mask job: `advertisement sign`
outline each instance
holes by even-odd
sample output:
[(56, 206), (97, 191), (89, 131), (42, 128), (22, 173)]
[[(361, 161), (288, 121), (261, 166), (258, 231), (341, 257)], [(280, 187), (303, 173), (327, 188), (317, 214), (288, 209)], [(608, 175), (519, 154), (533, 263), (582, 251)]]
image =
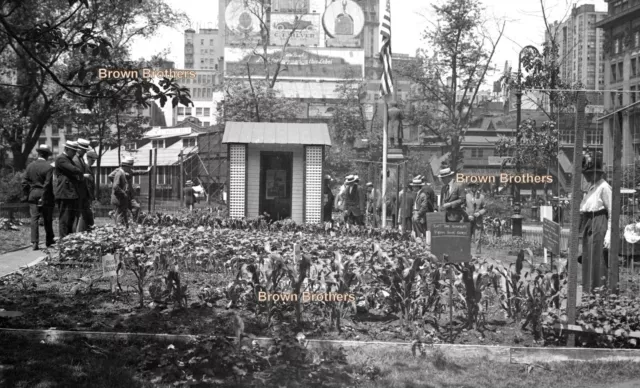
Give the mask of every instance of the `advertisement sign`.
[(225, 37), (225, 44), (242, 44), (257, 43), (260, 39), (260, 21), (255, 15), (249, 7), (258, 5), (242, 0), (227, 0), (227, 5), (225, 15), (226, 26)]
[[(270, 74), (274, 74), (278, 62), (282, 59), (279, 78), (322, 79), (326, 80), (333, 79), (349, 79), (363, 76), (364, 62), (364, 50), (335, 50), (327, 48), (287, 48), (284, 52), (276, 47), (269, 49), (268, 56), (270, 68)], [(265, 77), (265, 65), (262, 57), (249, 50), (241, 48), (225, 48), (225, 75), (231, 77), (247, 77), (247, 64), (252, 77)]]
[(322, 21), (325, 30), (328, 36), (325, 44), (329, 47), (361, 47), (359, 36), (363, 30), (365, 21), (365, 17), (361, 7), (357, 3), (352, 0), (343, 0), (343, 1), (331, 3), (325, 10)]
[(288, 44), (293, 47), (298, 46), (318, 46), (320, 39), (320, 29), (322, 28), (320, 22), (320, 15), (272, 14), (271, 17), (270, 44), (283, 45), (289, 40)]

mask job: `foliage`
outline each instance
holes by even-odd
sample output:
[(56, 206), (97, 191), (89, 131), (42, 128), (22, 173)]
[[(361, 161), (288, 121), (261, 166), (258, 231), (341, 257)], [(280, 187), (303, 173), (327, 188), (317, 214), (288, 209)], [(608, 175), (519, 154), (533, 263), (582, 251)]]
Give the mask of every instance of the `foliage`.
[(517, 137), (508, 137), (500, 135), (495, 147), (497, 155), (502, 156), (510, 155), (513, 159), (514, 163), (519, 165), (534, 172), (545, 170), (553, 162), (557, 161), (559, 133), (555, 122), (546, 121), (538, 128), (534, 119), (527, 119), (521, 125)]
[(432, 28), (426, 30), (423, 35), (427, 48), (419, 50), (417, 61), (408, 62), (406, 66), (398, 68), (397, 73), (416, 84), (415, 94), (409, 102), (413, 107), (408, 118), (412, 125), (417, 125), (422, 132), (432, 135), (440, 142), (444, 142), (451, 155), (451, 168), (456, 169), (462, 157), (461, 145), (470, 120), (473, 114), (473, 103), (491, 64), (495, 51), (504, 31), (505, 23), (500, 26), (497, 38), (492, 39), (485, 27), (486, 23), (482, 15), (483, 8), (479, 0), (445, 0), (433, 6), (435, 20)]
[(374, 133), (373, 128), (368, 128), (368, 121), (365, 114), (365, 108), (361, 102), (363, 95), (366, 96), (366, 83), (354, 78), (350, 78), (337, 84), (335, 90), (338, 95), (341, 102), (335, 106), (331, 121), (332, 131), (332, 142), (335, 144), (341, 144), (353, 147), (356, 139), (368, 139), (370, 144), (379, 144), (370, 138)]
[(21, 201), (23, 197), (22, 186), (22, 181), (25, 175), (24, 171), (20, 172), (7, 173), (7, 171), (3, 170), (0, 176), (0, 203), (17, 203)]
[(1, 86), (0, 107), (11, 111), (20, 117), (28, 118), (30, 125), (20, 127), (10, 143), (15, 168), (24, 169), (28, 156), (38, 141), (46, 124), (52, 119), (64, 117), (70, 102), (70, 96), (78, 97), (90, 110), (97, 101), (127, 101), (132, 105), (138, 104), (146, 106), (152, 101), (157, 101), (163, 106), (170, 99), (173, 106), (190, 103), (188, 92), (173, 80), (164, 79), (157, 84), (151, 79), (132, 76), (121, 78), (100, 78), (97, 71), (102, 68), (135, 70), (148, 67), (148, 61), (129, 61), (129, 51), (132, 40), (152, 36), (163, 26), (176, 26), (186, 21), (186, 15), (174, 12), (163, 0), (138, 1), (120, 0), (101, 2), (51, 0), (44, 1), (10, 1), (0, 12), (0, 50), (10, 66), (18, 71), (15, 80)]
[(102, 205), (110, 205), (111, 203), (111, 194), (112, 190), (111, 186), (103, 184), (99, 185), (98, 194), (97, 198), (96, 196), (96, 201), (100, 203)]
[(294, 100), (280, 97), (280, 93), (276, 90), (269, 88), (266, 81), (258, 79), (251, 82), (230, 78), (225, 80), (224, 84), (221, 86), (224, 98), (223, 102), (217, 105), (217, 109), (218, 117), (224, 118), (224, 121), (255, 122), (289, 122), (294, 121), (299, 117), (302, 112), (301, 105)]

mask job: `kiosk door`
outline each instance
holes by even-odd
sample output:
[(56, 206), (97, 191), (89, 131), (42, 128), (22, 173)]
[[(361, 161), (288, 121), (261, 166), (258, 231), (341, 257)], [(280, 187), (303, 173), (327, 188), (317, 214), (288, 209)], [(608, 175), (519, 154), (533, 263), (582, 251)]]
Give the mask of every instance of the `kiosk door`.
[(282, 220), (291, 217), (292, 207), (292, 171), (293, 153), (289, 152), (266, 152), (261, 152), (260, 170), (260, 202), (259, 207), (261, 215), (268, 214), (268, 220), (273, 221)]

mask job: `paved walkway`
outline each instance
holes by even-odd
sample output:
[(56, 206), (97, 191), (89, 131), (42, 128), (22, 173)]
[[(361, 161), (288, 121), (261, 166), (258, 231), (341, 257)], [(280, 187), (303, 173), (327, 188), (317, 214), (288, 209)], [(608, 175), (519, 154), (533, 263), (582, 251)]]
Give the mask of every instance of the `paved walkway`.
[(2, 277), (18, 270), (22, 267), (27, 265), (40, 258), (45, 256), (45, 254), (42, 250), (34, 251), (30, 248), (6, 253), (0, 255), (0, 277)]

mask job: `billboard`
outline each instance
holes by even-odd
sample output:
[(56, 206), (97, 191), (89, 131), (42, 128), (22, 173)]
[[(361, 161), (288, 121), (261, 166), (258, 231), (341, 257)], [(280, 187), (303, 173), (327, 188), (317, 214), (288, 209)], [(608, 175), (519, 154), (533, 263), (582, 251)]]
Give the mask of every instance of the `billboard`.
[(225, 44), (242, 44), (257, 43), (260, 39), (260, 34), (261, 30), (260, 21), (255, 14), (255, 10), (249, 7), (256, 7), (255, 4), (241, 0), (225, 0), (227, 4), (225, 11)]
[[(273, 75), (278, 63), (282, 57), (279, 78), (317, 79), (321, 78), (325, 80), (336, 79), (349, 79), (363, 77), (364, 65), (364, 51), (360, 49), (351, 50), (324, 48), (295, 48), (291, 47), (284, 50), (275, 47), (269, 49), (268, 54), (270, 74)], [(239, 48), (225, 48), (225, 77), (247, 77), (247, 62), (252, 77), (265, 77), (265, 65), (261, 56), (254, 53), (250, 50)]]
[(321, 28), (320, 15), (302, 15), (300, 16), (292, 14), (271, 14), (270, 43), (282, 46), (289, 40), (288, 44), (291, 46), (305, 46), (310, 47), (319, 45)]
[(328, 5), (324, 12), (322, 21), (323, 27), (327, 34), (326, 47), (361, 47), (361, 41), (360, 36), (363, 30), (365, 22), (365, 16), (363, 10), (357, 3), (352, 0), (344, 0), (340, 2), (335, 1)]

